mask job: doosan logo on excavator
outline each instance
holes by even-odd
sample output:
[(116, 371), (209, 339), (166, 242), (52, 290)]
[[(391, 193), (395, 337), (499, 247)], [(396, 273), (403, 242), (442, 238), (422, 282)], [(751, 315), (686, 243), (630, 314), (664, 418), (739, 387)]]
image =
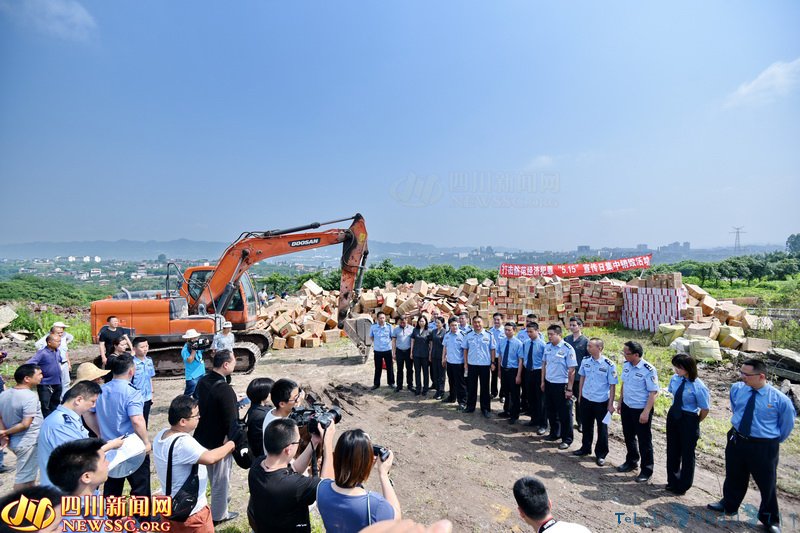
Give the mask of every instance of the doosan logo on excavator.
[(320, 238), (314, 238), (310, 239), (307, 239), (294, 241), (290, 241), (289, 244), (290, 247), (299, 247), (317, 244), (320, 242)]

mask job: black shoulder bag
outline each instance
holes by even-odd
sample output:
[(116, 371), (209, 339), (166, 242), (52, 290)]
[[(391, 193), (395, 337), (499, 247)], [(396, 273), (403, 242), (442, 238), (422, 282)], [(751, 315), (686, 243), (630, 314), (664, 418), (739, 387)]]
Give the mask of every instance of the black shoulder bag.
[[(185, 522), (190, 516), (192, 511), (198, 502), (199, 481), (198, 470), (198, 465), (196, 462), (192, 467), (191, 473), (179, 490), (172, 498), (172, 514), (166, 517), (170, 521)], [(183, 436), (179, 436), (174, 439), (169, 448), (166, 480), (166, 496), (170, 496), (172, 487), (172, 467), (173, 451), (176, 443)]]

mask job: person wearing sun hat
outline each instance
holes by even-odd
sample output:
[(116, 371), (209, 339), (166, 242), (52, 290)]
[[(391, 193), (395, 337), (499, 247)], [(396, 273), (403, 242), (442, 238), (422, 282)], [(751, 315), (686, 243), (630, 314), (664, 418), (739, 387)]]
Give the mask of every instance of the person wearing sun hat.
[(201, 334), (194, 329), (190, 329), (181, 337), (187, 341), (183, 347), (181, 353), (182, 358), (185, 364), (185, 373), (186, 385), (184, 395), (193, 396), (198, 383), (200, 379), (205, 373), (205, 367), (203, 359), (203, 350), (199, 349), (193, 349), (192, 342), (200, 338)]
[(92, 381), (100, 384), (104, 384), (104, 378), (109, 375), (111, 371), (102, 369), (90, 362), (84, 362), (78, 366), (75, 383), (82, 381)]

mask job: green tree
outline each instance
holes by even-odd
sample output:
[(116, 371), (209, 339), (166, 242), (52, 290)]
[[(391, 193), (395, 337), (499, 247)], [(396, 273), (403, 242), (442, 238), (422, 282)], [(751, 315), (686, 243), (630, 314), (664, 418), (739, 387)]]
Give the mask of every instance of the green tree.
[(167, 261), (167, 257), (166, 254), (162, 253), (160, 254), (159, 254), (157, 258), (158, 262), (163, 263)]
[(696, 271), (696, 275), (700, 278), (700, 282), (701, 286), (705, 286), (706, 282), (714, 282), (716, 285), (720, 277), (720, 272), (719, 272), (715, 263), (702, 263)]
[(800, 233), (796, 234), (793, 234), (788, 237), (786, 243), (786, 249), (790, 252), (796, 254), (800, 254)]
[(784, 280), (800, 272), (800, 262), (796, 259), (792, 258), (788, 258), (777, 262), (773, 265), (774, 275), (778, 280)]

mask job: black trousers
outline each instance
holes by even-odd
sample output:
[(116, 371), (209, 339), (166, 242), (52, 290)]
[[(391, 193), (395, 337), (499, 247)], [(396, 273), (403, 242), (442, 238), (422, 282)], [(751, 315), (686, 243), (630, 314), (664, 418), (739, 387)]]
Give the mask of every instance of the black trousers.
[(387, 381), (389, 386), (394, 386), (394, 365), (392, 359), (391, 350), (385, 351), (374, 351), (373, 357), (374, 359), (374, 373), (373, 386), (380, 386), (381, 377), (384, 363), (385, 363), (387, 374)]
[(104, 496), (121, 496), (123, 493), (124, 483), (127, 478), (131, 488), (130, 494), (134, 496), (140, 496), (151, 497), (150, 473), (150, 458), (149, 453), (140, 467), (128, 477), (124, 478), (109, 478), (104, 485)]
[(699, 416), (695, 413), (683, 411), (676, 418), (674, 409), (670, 409), (667, 417), (666, 428), (666, 452), (667, 484), (681, 491), (685, 492), (692, 486), (695, 468), (695, 454), (696, 444), (699, 437)]
[(403, 350), (399, 349), (396, 349), (397, 379), (397, 386), (401, 389), (403, 385), (404, 367), (406, 372), (406, 379), (408, 389), (413, 389), (413, 362), (410, 357), (410, 349)]
[(593, 439), (594, 428), (594, 424), (597, 423), (597, 440), (594, 451), (597, 458), (605, 458), (609, 452), (608, 443), (608, 426), (602, 422), (608, 412), (608, 402), (594, 402), (583, 397), (579, 401), (581, 405), (579, 411), (582, 418), (582, 427), (583, 429), (581, 450), (591, 453), (591, 447)]
[(573, 442), (574, 436), (572, 420), (572, 400), (568, 400), (565, 395), (567, 388), (567, 384), (552, 383), (545, 380), (545, 389), (547, 413), (550, 426), (550, 437), (560, 437), (563, 442), (569, 444)]
[(459, 405), (465, 405), (467, 396), (466, 383), (464, 376), (464, 368), (463, 363), (446, 363), (447, 378), (449, 383), (449, 393), (448, 400), (456, 400)]
[(416, 389), (417, 393), (427, 392), (429, 388), (429, 366), (430, 364), (427, 357), (415, 357), (413, 360), (413, 364), (414, 368)]
[(146, 427), (148, 426), (149, 422), (149, 415), (153, 404), (152, 400), (149, 400), (144, 402), (143, 407), (143, 416), (145, 420)]
[(510, 414), (510, 419), (515, 420), (519, 418), (520, 410), (520, 397), (521, 385), (516, 385), (516, 379), (518, 370), (513, 368), (502, 368), (502, 387), (505, 393), (503, 410)]
[(638, 420), (644, 408), (635, 409), (629, 407), (622, 401), (621, 414), (623, 433), (627, 450), (626, 459), (626, 463), (633, 464), (638, 464), (641, 457), (641, 475), (652, 475), (654, 464), (654, 455), (652, 441), (652, 434), (651, 429), (653, 413), (651, 409), (647, 423), (642, 425)]
[(499, 365), (495, 365), (495, 369), (491, 371), (491, 397), (493, 398), (498, 396), (498, 379), (500, 384), (499, 394), (501, 398), (504, 397), (505, 393), (504, 386), (500, 372)]
[(41, 385), (37, 385), (37, 392), (41, 403), (42, 417), (46, 418), (49, 414), (55, 410), (60, 403), (62, 392), (62, 385)]
[(731, 429), (728, 433), (728, 439), (725, 452), (726, 464), (726, 476), (723, 487), (723, 501), (726, 511), (733, 513), (737, 511), (747, 491), (751, 474), (761, 494), (761, 502), (758, 514), (759, 520), (765, 525), (779, 524), (780, 520), (776, 487), (776, 474), (779, 457), (779, 443), (777, 439), (763, 440), (744, 439), (739, 436)]
[(528, 391), (528, 412), (531, 417), (531, 421), (537, 426), (547, 428), (548, 424), (545, 407), (545, 394), (541, 389), (541, 379), (542, 369), (536, 369), (534, 370), (525, 370), (524, 373), (526, 388)]
[(490, 366), (474, 365), (468, 365), (467, 386), (467, 402), (466, 409), (470, 411), (475, 409), (478, 397), (478, 387), (480, 381), (480, 405), (481, 411), (490, 411), (490, 404), (491, 400), (489, 387), (490, 385), (490, 375), (491, 373)]
[(442, 366), (442, 360), (441, 355), (439, 357), (433, 356), (430, 367), (430, 372), (432, 384), (432, 388), (436, 389), (439, 395), (444, 394), (445, 370)]

